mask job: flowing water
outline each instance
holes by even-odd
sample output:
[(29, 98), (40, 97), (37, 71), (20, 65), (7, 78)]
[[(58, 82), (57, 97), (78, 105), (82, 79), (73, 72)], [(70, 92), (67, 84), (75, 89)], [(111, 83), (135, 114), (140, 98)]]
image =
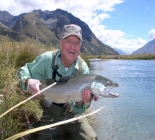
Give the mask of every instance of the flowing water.
[(110, 90), (120, 94), (120, 97), (111, 99), (109, 98), (99, 98), (98, 102), (93, 101), (91, 107), (97, 109), (102, 106), (106, 106), (96, 116), (99, 121), (98, 127), (96, 129), (97, 135), (98, 133), (99, 140), (155, 140), (155, 60), (90, 60), (90, 73), (101, 75), (110, 79), (118, 83), (120, 87)]

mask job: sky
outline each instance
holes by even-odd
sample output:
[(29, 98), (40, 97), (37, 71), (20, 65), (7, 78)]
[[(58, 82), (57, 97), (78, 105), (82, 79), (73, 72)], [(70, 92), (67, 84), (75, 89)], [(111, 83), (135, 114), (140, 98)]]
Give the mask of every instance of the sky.
[(109, 47), (120, 49), (130, 54), (137, 49), (142, 47), (151, 40), (155, 38), (155, 0), (0, 0), (0, 11), (7, 11), (11, 14), (15, 16), (23, 13), (27, 13), (31, 12), (35, 9), (41, 9), (42, 11), (47, 10), (52, 11), (58, 8), (66, 11), (70, 13), (79, 18), (87, 24), (95, 35), (100, 40), (105, 44), (111, 46)]

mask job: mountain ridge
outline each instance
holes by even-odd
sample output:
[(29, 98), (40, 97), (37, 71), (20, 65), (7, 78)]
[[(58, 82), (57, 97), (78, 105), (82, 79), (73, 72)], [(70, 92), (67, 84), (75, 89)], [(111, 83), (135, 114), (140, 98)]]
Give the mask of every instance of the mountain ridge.
[[(82, 29), (83, 42), (82, 44), (81, 51), (85, 54), (91, 54), (96, 55), (100, 54), (113, 55), (119, 55), (119, 53), (109, 46), (100, 41), (91, 30), (87, 24), (68, 12), (60, 9), (57, 9), (53, 11), (49, 11), (47, 10), (43, 11), (39, 9), (40, 10), (33, 10), (32, 12), (26, 13), (21, 14), (17, 16), (10, 16), (12, 14), (10, 14), (6, 12), (5, 13), (5, 17), (7, 13), (9, 15), (8, 20), (4, 20), (3, 16), (1, 16), (4, 12), (0, 10), (0, 21), (3, 25), (7, 26), (10, 30), (11, 33), (11, 31), (23, 35), (47, 45), (51, 45), (56, 48), (60, 47), (59, 46), (60, 33), (64, 25), (69, 24), (75, 24), (79, 25)], [(4, 32), (0, 31), (0, 35), (4, 35)]]
[(155, 39), (154, 39), (150, 41), (146, 44), (132, 53), (133, 54), (155, 54)]

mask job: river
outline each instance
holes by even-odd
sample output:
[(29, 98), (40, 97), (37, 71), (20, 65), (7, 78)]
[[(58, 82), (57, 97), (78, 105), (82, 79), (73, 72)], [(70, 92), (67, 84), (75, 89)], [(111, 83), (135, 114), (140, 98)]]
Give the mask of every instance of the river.
[(102, 106), (106, 106), (96, 115), (97, 120), (99, 120), (98, 126), (94, 129), (98, 133), (99, 140), (155, 140), (155, 60), (96, 60), (90, 60), (90, 73), (101, 75), (114, 81), (118, 83), (120, 87), (110, 90), (120, 94), (120, 97), (116, 98), (99, 98), (98, 102), (93, 101), (90, 108), (97, 109)]

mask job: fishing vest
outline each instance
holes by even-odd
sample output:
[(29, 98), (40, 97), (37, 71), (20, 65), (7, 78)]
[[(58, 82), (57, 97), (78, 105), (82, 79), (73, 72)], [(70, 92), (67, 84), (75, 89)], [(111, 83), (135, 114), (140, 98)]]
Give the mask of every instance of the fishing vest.
[[(56, 79), (56, 75), (60, 77), (61, 79), (62, 75), (57, 71), (59, 68), (59, 66), (57, 65), (55, 65), (55, 59), (57, 54), (59, 50), (53, 50), (53, 55), (52, 59), (53, 57), (52, 62), (52, 66), (53, 72), (52, 77), (53, 75), (52, 79), (56, 81), (58, 81)], [(77, 75), (82, 74), (82, 59), (79, 55), (77, 59), (78, 63), (79, 69), (75, 68), (75, 73), (71, 74), (73, 75)]]
[[(52, 75), (52, 79), (47, 79), (46, 81), (46, 85), (48, 86), (54, 83), (55, 82), (57, 82), (56, 77), (56, 75), (60, 77), (61, 79), (62, 75), (57, 71), (59, 68), (59, 66), (57, 65), (55, 65), (55, 59), (57, 54), (59, 50), (53, 50), (52, 65), (53, 72)], [(45, 97), (46, 98), (43, 98), (40, 102), (41, 106), (45, 108), (49, 108), (52, 104), (60, 107), (63, 108), (65, 104), (63, 103), (58, 104), (51, 101)], [(82, 62), (83, 60), (79, 55), (77, 59), (78, 63), (79, 69), (76, 69), (75, 67), (75, 73), (71, 75), (77, 75), (82, 74)], [(62, 115), (64, 115), (66, 114), (61, 112)]]

